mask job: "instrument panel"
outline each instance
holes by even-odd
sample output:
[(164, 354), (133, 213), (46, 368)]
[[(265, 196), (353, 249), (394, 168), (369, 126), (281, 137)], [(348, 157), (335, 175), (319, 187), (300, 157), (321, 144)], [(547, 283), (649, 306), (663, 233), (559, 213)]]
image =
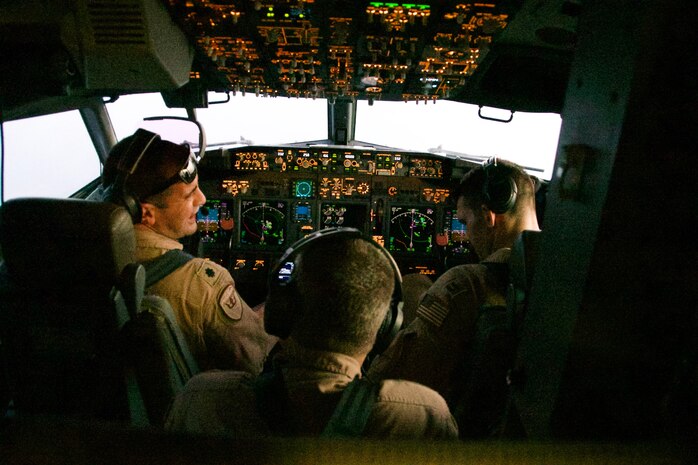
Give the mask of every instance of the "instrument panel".
[(209, 151), (201, 162), (199, 183), (208, 200), (197, 215), (196, 254), (216, 261), (230, 270), (243, 297), (252, 304), (264, 300), (268, 272), (275, 261), (293, 242), (316, 230), (340, 226), (357, 228), (384, 246), (394, 257), (403, 274), (417, 272), (434, 278), (453, 265), (475, 262), (475, 257), (466, 240), (464, 226), (455, 218), (455, 207), (450, 200), (451, 189), (463, 173), (463, 168), (453, 168), (454, 161), (430, 154), (331, 147), (307, 148), (254, 146)]
[(420, 3), (341, 1), (297, 1), (193, 0), (185, 1), (169, 0), (164, 2), (174, 21), (186, 31), (197, 50), (194, 66), (198, 79), (205, 82), (207, 88), (275, 97), (306, 98), (333, 98), (345, 96), (382, 100), (428, 102), (457, 97), (488, 54), (494, 39), (509, 24), (512, 7), (510, 0), (493, 0), (486, 2), (452, 2), (440, 0)]

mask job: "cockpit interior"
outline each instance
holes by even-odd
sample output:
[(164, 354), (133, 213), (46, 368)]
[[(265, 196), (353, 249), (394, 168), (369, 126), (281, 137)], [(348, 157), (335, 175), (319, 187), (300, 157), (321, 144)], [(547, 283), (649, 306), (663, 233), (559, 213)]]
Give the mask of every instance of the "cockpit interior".
[[(696, 2), (685, 0), (515, 0), (402, 2), (338, 0), (25, 0), (0, 2), (0, 206), (17, 197), (92, 199), (100, 190), (102, 169), (111, 148), (141, 125), (159, 124), (192, 147), (198, 159), (198, 183), (207, 200), (196, 215), (197, 232), (182, 241), (187, 252), (214, 261), (229, 270), (243, 299), (252, 307), (265, 301), (270, 270), (291, 244), (311, 233), (332, 227), (354, 227), (387, 249), (404, 275), (415, 273), (435, 280), (452, 267), (480, 261), (457, 214), (452, 193), (464, 174), (495, 156), (511, 159), (536, 178), (536, 205), (541, 232), (533, 276), (528, 275), (527, 313), (517, 336), (517, 362), (525, 368), (507, 378), (525, 437), (553, 442), (520, 457), (513, 441), (509, 461), (550, 463), (549, 452), (561, 463), (583, 455), (563, 441), (600, 441), (613, 446), (584, 452), (604, 463), (631, 463), (645, 455), (653, 462), (692, 463), (683, 444), (695, 445), (698, 379), (694, 239), (688, 222), (696, 210), (694, 138), (696, 123)], [(49, 438), (65, 425), (55, 427), (33, 424), (29, 434), (10, 424), (11, 438), (21, 437), (17, 462), (35, 455), (32, 441), (40, 441), (45, 458), (58, 448)], [(516, 134), (506, 131), (530, 116), (553, 115), (549, 149), (534, 151), (530, 159), (512, 159), (523, 149), (525, 137), (540, 142), (539, 121)], [(184, 444), (155, 433), (162, 464), (180, 457)], [(100, 444), (110, 444), (110, 432), (83, 426), (59, 436), (66, 440), (96, 436)], [(469, 463), (474, 449), (444, 446), (446, 461)], [(146, 439), (121, 430), (115, 436), (138, 445), (136, 460), (149, 455)], [(406, 455), (393, 455), (392, 444), (381, 444), (372, 458), (403, 464)], [(480, 122), (497, 125), (493, 133), (481, 131), (453, 106), (462, 106)], [(439, 462), (417, 444), (406, 444), (405, 450), (424, 461)], [(281, 115), (281, 105), (314, 101), (313, 116), (306, 106)], [(240, 457), (260, 462), (267, 451), (251, 448)], [(414, 108), (424, 110), (419, 120), (396, 122)], [(209, 458), (227, 457), (227, 445), (217, 444)], [(32, 218), (32, 226), (50, 238), (50, 226)], [(471, 148), (447, 142), (457, 140), (483, 139)], [(61, 191), (46, 189), (73, 177), (75, 182)], [(142, 102), (153, 96), (159, 101), (155, 113)], [(474, 454), (484, 462), (493, 458), (489, 449)], [(613, 442), (636, 441), (620, 453)], [(498, 144), (506, 139), (514, 149), (505, 154)], [(0, 422), (0, 463), (5, 445)], [(666, 439), (683, 447), (664, 448)], [(241, 129), (244, 119), (256, 130)]]
[[(404, 3), (336, 1), (200, 1), (130, 2), (80, 1), (71, 6), (53, 4), (34, 22), (22, 25), (22, 17), (36, 6), (31, 3), (5, 7), (4, 41), (14, 44), (2, 66), (14, 65), (2, 75), (9, 92), (3, 92), (5, 112), (27, 110), (26, 100), (47, 97), (118, 99), (120, 94), (159, 91), (168, 107), (188, 108), (189, 115), (241, 95), (272, 99), (324, 99), (327, 103), (327, 139), (273, 146), (210, 145), (201, 162), (201, 186), (209, 201), (199, 213), (199, 232), (188, 248), (229, 268), (250, 300), (260, 302), (269, 265), (287, 246), (312, 231), (331, 226), (355, 226), (388, 248), (404, 273), (418, 272), (435, 278), (448, 267), (477, 260), (466, 242), (449, 197), (450, 188), (470, 168), (484, 159), (401, 149), (356, 140), (357, 101), (431, 105), (447, 100), (509, 109), (511, 119), (517, 111), (560, 113), (572, 54), (579, 5), (571, 0), (534, 8), (517, 1)], [(39, 52), (62, 72), (16, 79), (17, 65), (32, 59)], [(527, 79), (503, 80), (509, 70), (525, 75)], [(535, 36), (523, 37), (534, 29), (515, 25), (536, 20)], [(23, 34), (12, 34), (21, 23)]]

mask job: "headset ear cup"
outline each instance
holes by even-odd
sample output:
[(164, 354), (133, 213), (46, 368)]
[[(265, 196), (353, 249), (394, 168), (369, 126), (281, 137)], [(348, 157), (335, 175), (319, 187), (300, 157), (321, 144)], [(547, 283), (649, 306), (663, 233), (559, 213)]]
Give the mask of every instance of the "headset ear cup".
[(491, 210), (495, 213), (504, 213), (510, 210), (513, 206), (516, 200), (517, 190), (516, 185), (510, 177), (506, 176), (507, 177), (499, 177), (490, 181), (488, 188), (488, 204)]
[(267, 333), (283, 339), (287, 338), (290, 334), (298, 315), (292, 290), (287, 286), (283, 287), (271, 287), (267, 296), (264, 309), (264, 328)]
[(401, 300), (397, 302), (393, 302), (382, 323), (377, 334), (375, 343), (371, 351), (371, 357), (373, 357), (380, 354), (386, 350), (398, 333), (402, 327), (403, 319), (404, 318), (402, 310), (403, 303)]
[(108, 187), (103, 195), (103, 201), (113, 203), (124, 207), (130, 216), (134, 224), (140, 223), (142, 219), (142, 212), (140, 202), (133, 196), (128, 194), (125, 190), (125, 179), (120, 175), (115, 182), (110, 186)]
[(127, 190), (127, 181), (130, 175), (134, 172), (140, 161), (144, 157), (155, 140), (161, 140), (159, 135), (143, 129), (138, 129), (134, 134), (125, 152), (121, 156), (117, 164), (117, 171), (116, 178), (110, 186), (103, 198), (104, 200), (124, 207), (131, 217), (134, 224), (140, 223), (142, 219), (142, 210), (138, 197)]
[(494, 162), (489, 162), (484, 166), (485, 178), (482, 195), (485, 202), (489, 209), (495, 213), (501, 214), (511, 210), (516, 202), (518, 190), (515, 180), (510, 176), (502, 172), (502, 168)]
[(121, 198), (121, 203), (125, 208), (131, 217), (133, 223), (136, 224), (140, 223), (142, 219), (142, 211), (140, 203), (135, 197), (124, 192)]

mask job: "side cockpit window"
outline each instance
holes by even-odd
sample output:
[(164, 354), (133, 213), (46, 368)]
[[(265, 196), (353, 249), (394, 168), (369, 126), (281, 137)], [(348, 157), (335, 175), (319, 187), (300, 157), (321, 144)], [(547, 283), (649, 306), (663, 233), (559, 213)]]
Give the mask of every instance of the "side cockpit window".
[(3, 153), (2, 201), (20, 197), (52, 197), (67, 198), (101, 175), (101, 163), (79, 112), (75, 110), (66, 112), (6, 122), (3, 125)]

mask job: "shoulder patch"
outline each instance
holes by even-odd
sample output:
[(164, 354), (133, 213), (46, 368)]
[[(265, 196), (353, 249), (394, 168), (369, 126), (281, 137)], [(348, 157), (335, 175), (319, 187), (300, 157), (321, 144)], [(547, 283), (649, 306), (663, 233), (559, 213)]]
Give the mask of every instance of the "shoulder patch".
[(197, 276), (201, 278), (203, 281), (212, 286), (215, 286), (218, 282), (223, 274), (219, 268), (219, 266), (212, 262), (208, 260), (202, 260), (198, 266), (196, 272)]
[(449, 310), (448, 304), (429, 294), (426, 294), (422, 300), (417, 310), (417, 316), (431, 323), (437, 327), (440, 327), (448, 314)]
[(231, 319), (236, 321), (240, 319), (242, 315), (242, 302), (238, 297), (234, 285), (231, 284), (222, 291), (219, 298), (219, 307), (225, 315)]

